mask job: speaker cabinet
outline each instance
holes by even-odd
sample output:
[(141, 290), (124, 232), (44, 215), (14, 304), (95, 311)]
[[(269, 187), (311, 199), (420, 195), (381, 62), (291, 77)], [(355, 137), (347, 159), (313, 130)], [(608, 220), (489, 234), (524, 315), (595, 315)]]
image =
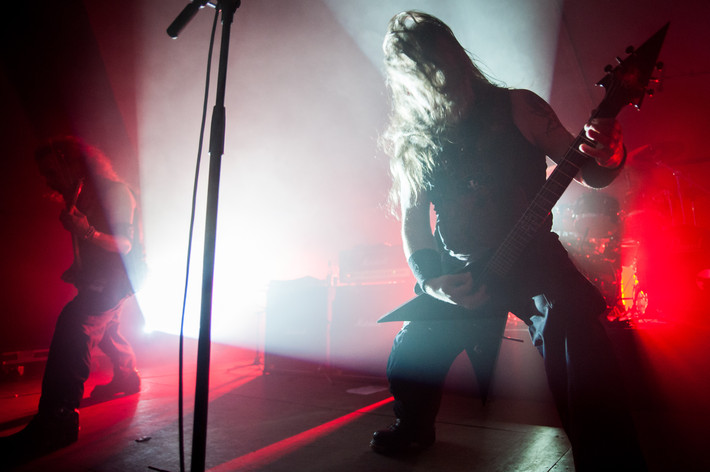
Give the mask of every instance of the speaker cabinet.
[(276, 371), (315, 372), (327, 362), (328, 293), (326, 282), (309, 277), (289, 281), (274, 281), (270, 283), (267, 294), (264, 349), (264, 373)]
[(384, 377), (387, 361), (394, 337), (401, 327), (402, 323), (376, 323), (380, 317), (413, 297), (413, 281), (402, 281), (390, 283), (365, 284), (337, 286), (332, 306), (332, 317), (330, 335), (330, 367), (346, 375), (358, 375)]

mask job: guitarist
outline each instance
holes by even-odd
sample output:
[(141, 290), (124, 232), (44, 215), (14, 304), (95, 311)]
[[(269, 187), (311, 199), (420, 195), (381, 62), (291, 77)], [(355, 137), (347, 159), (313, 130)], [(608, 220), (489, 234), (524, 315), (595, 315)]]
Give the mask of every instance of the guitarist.
[[(508, 312), (515, 314), (528, 325), (534, 344), (543, 356), (548, 382), (563, 424), (572, 445), (576, 471), (645, 470), (630, 417), (622, 403), (622, 388), (610, 345), (598, 318), (607, 306), (597, 289), (577, 271), (551, 228), (549, 216), (511, 272), (498, 286), (476, 285), (475, 276), (461, 268), (484, 261), (500, 244), (545, 181), (546, 155), (559, 162), (574, 141), (546, 102), (530, 91), (506, 89), (493, 84), (481, 73), (445, 23), (422, 12), (402, 12), (391, 19), (383, 46), (392, 106), (389, 126), (383, 137), (393, 176), (392, 201), (400, 207), (404, 250), (420, 290), (444, 302), (478, 310), (472, 319), (407, 322), (395, 338), (386, 373), (395, 399), (395, 424), (374, 434), (370, 447), (382, 453), (407, 451), (411, 446), (427, 447), (435, 441), (434, 423), (440, 403), (443, 383), (453, 360), (466, 350), (481, 383), (480, 373), (495, 362)], [(585, 128), (589, 142), (578, 149), (589, 158), (575, 179), (597, 189), (609, 184), (621, 170), (625, 156), (620, 125), (613, 119), (591, 121)], [(436, 214), (436, 228), (432, 236), (429, 211), (432, 205)]]
[(64, 200), (65, 206), (60, 215), (61, 224), (72, 234), (75, 247), (75, 261), (62, 278), (77, 287), (78, 294), (63, 309), (56, 323), (44, 375), (38, 413), (23, 430), (0, 441), (3, 458), (14, 457), (22, 461), (67, 445), (77, 440), (79, 427), (78, 408), (84, 392), (84, 383), (89, 376), (91, 350), (98, 345), (114, 364), (114, 378), (109, 384), (96, 387), (91, 397), (109, 398), (118, 393), (131, 394), (140, 391), (140, 378), (136, 369), (134, 351), (118, 330), (121, 308), (124, 302), (134, 291), (126, 269), (127, 261), (138, 267), (143, 261), (143, 251), (136, 219), (137, 203), (132, 191), (113, 171), (111, 163), (103, 153), (73, 137), (62, 137), (40, 147), (35, 154), (37, 165), (48, 186)]

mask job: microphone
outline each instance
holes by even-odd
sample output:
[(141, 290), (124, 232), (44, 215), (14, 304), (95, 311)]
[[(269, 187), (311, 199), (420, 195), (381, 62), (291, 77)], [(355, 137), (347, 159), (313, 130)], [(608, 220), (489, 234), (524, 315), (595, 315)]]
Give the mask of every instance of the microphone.
[(191, 0), (191, 2), (186, 6), (184, 8), (174, 21), (169, 26), (166, 31), (171, 38), (176, 39), (181, 31), (192, 19), (196, 15), (197, 11), (205, 6), (208, 2), (208, 0)]

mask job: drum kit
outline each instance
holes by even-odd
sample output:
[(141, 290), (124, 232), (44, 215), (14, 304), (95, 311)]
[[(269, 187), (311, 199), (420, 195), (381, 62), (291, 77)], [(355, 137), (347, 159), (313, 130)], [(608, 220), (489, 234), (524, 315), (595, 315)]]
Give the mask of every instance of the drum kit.
[[(558, 204), (553, 210), (553, 227), (578, 267), (600, 290), (607, 301), (609, 320), (633, 327), (643, 323), (667, 321), (677, 311), (702, 311), (705, 316), (710, 315), (710, 235), (708, 215), (700, 211), (710, 209), (710, 188), (700, 181), (700, 167), (689, 165), (710, 163), (710, 157), (690, 159), (683, 157), (682, 147), (674, 142), (657, 145), (646, 145), (629, 152), (626, 167), (613, 184), (602, 190), (588, 189), (570, 205)], [(710, 166), (703, 169), (708, 173)]]

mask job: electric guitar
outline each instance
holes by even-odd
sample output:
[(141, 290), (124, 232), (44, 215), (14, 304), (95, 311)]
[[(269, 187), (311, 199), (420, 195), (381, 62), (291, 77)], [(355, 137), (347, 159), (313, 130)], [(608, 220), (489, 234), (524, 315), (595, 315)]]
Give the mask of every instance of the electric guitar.
[[(547, 218), (552, 209), (585, 162), (587, 157), (576, 150), (583, 143), (591, 144), (582, 129), (568, 151), (515, 225), (491, 257), (483, 262), (466, 268), (472, 272), (476, 286), (499, 286)], [(617, 67), (607, 66), (605, 70), (606, 74), (597, 84), (605, 89), (605, 96), (589, 118), (614, 118), (625, 106), (630, 105), (640, 108), (646, 94), (652, 95), (653, 91), (648, 89), (649, 82), (654, 80), (651, 75), (655, 69), (663, 67), (657, 61), (669, 24), (666, 24), (637, 49), (627, 48), (627, 57), (623, 60), (617, 57)], [(469, 310), (460, 306), (444, 302), (425, 294), (420, 294), (415, 298), (393, 310), (378, 320), (378, 322), (426, 320), (444, 320), (463, 319), (481, 316), (481, 310)]]

